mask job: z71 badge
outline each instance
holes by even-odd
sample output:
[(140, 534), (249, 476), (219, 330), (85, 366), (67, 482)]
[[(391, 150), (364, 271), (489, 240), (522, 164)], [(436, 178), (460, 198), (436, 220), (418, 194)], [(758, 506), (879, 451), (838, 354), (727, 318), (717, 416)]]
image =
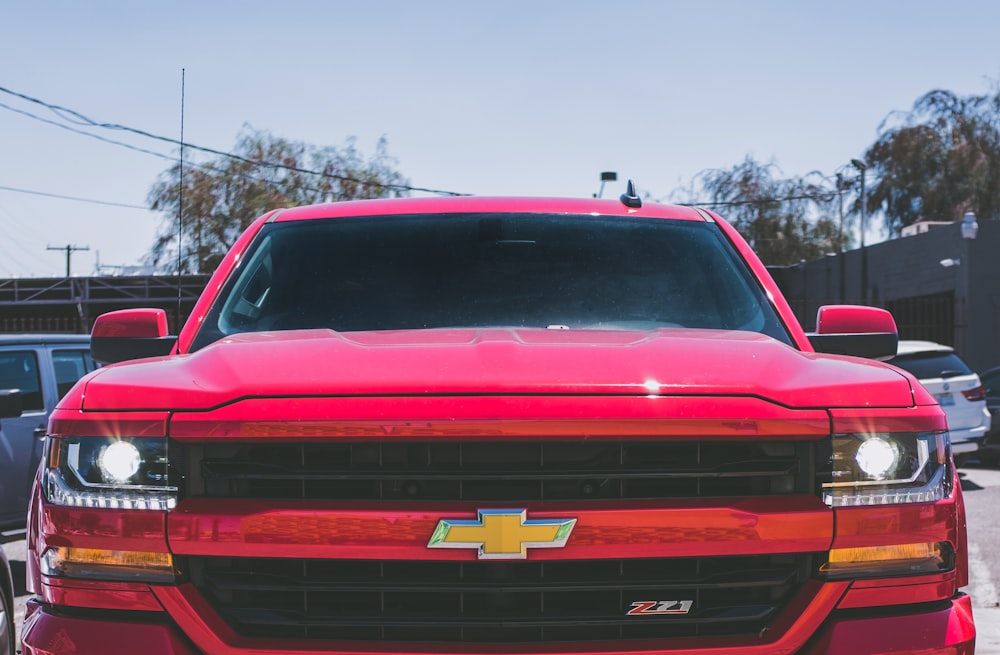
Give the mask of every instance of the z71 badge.
[(663, 601), (637, 601), (632, 603), (632, 607), (626, 614), (632, 616), (641, 615), (658, 615), (681, 614), (688, 614), (693, 605), (693, 601), (689, 600), (667, 600)]

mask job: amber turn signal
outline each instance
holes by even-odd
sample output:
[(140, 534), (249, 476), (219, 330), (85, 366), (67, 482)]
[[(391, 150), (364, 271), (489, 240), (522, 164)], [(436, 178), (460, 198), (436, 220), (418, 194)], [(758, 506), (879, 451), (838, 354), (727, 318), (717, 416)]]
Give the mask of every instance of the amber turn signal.
[(819, 571), (828, 579), (847, 579), (929, 574), (953, 569), (955, 559), (954, 550), (948, 542), (936, 542), (833, 549), (829, 552), (827, 562), (821, 565)]

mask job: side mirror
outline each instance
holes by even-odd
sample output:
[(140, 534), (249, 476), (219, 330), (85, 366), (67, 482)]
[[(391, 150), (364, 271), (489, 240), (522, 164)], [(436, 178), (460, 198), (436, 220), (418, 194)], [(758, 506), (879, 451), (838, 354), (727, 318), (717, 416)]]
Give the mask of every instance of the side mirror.
[(98, 362), (106, 364), (135, 359), (167, 355), (173, 348), (177, 338), (169, 335), (166, 313), (163, 309), (128, 309), (103, 314), (96, 319), (91, 334), (91, 356)]
[(883, 309), (865, 306), (845, 305), (831, 305), (820, 307), (817, 314), (816, 332), (806, 334), (816, 351), (824, 353), (846, 355), (875, 359), (887, 359), (896, 355), (898, 346), (898, 331), (891, 313)]
[(16, 418), (21, 416), (23, 410), (21, 393), (19, 389), (4, 389), (0, 391), (0, 419), (5, 418)]

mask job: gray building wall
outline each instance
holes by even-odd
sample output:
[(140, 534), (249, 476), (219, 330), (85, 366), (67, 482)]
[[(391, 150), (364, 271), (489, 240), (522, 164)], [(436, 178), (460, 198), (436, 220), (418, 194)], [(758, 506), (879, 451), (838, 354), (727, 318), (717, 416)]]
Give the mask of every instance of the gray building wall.
[[(973, 369), (979, 371), (1000, 364), (1000, 221), (979, 221), (977, 239), (963, 239), (960, 223), (934, 228), (925, 233), (896, 239), (868, 246), (863, 253), (860, 249), (789, 267), (771, 268), (772, 274), (807, 331), (814, 330), (817, 307), (826, 304), (866, 304), (888, 308), (896, 318), (902, 339), (927, 339), (952, 345)], [(956, 265), (942, 266), (942, 260), (953, 260)]]

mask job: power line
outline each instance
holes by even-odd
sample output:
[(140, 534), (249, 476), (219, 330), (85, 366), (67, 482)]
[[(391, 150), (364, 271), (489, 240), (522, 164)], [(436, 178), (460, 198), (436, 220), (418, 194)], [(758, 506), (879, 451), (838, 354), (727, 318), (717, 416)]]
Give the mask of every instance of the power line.
[[(120, 124), (95, 121), (77, 111), (41, 100), (0, 86), (1, 92), (47, 108), (64, 120), (73, 124), (127, 132), (174, 145), (254, 165), (323, 177), (357, 184), (389, 189), (424, 192), (442, 195), (462, 196), (466, 193), (400, 184), (383, 183), (261, 160), (252, 160), (233, 153), (195, 145)], [(828, 201), (836, 196), (835, 192), (752, 199), (736, 201), (695, 202), (675, 202), (671, 204), (693, 207), (727, 207), (798, 200)], [(79, 130), (58, 122), (0, 103), (0, 107), (36, 120), (108, 143), (175, 162), (179, 161), (176, 157), (134, 146), (123, 142), (105, 138), (83, 130)], [(0, 187), (2, 189), (101, 204), (147, 209), (143, 207), (50, 194)], [(244, 174), (238, 174), (246, 179), (263, 180)], [(203, 170), (207, 167), (191, 163), (195, 167)], [(313, 190), (320, 191), (314, 187), (307, 187)]]
[[(58, 122), (47, 119), (30, 112), (10, 106), (4, 103), (0, 103), (0, 109), (5, 109), (43, 123), (106, 143), (118, 146), (141, 153), (151, 155), (172, 162), (181, 162), (178, 157), (135, 146), (121, 141), (110, 139), (84, 130), (80, 130)], [(243, 172), (235, 172), (234, 175), (243, 179), (260, 182), (268, 182), (265, 178), (259, 177)], [(205, 171), (216, 172), (211, 167), (185, 160), (184, 165)], [(306, 186), (302, 187), (319, 193), (323, 190), (317, 187)]]
[[(813, 200), (824, 201), (832, 199), (836, 194), (821, 194), (799, 195), (780, 197), (761, 198), (738, 201), (697, 202), (677, 202), (665, 201), (669, 204), (688, 207), (715, 207), (738, 206), (765, 203), (799, 200)], [(89, 203), (103, 205), (146, 210), (150, 210), (149, 207), (137, 205), (57, 194), (5, 186), (0, 185), (0, 190)], [(242, 176), (250, 179), (261, 180), (250, 176)]]
[[(50, 262), (44, 261), (40, 256), (35, 254), (35, 246), (25, 247), (22, 243), (20, 239), (14, 236), (0, 223), (0, 233), (7, 238), (0, 240), (0, 251), (4, 256), (4, 263), (12, 263), (22, 271), (30, 270), (32, 268), (25, 265), (21, 259), (9, 250), (7, 247), (13, 245), (17, 251), (18, 255), (25, 254), (29, 255), (39, 265), (43, 267), (50, 267)], [(16, 276), (15, 269), (10, 269), (10, 276)], [(4, 207), (3, 209), (4, 213), (8, 213)], [(10, 221), (16, 224), (16, 221)]]
[[(29, 270), (30, 268), (21, 261), (12, 253), (0, 246), (0, 251), (4, 256), (4, 260), (11, 262), (17, 266), (22, 270)], [(18, 245), (17, 240), (12, 238), (6, 230), (0, 227), (0, 233), (8, 237), (7, 244), (13, 243), (16, 247)], [(9, 272), (13, 275), (14, 271), (11, 268)], [(32, 252), (29, 250), (23, 250), (23, 252)]]
[(0, 190), (60, 199), (76, 201), (108, 206), (112, 206), (136, 209), (140, 209), (149, 211), (148, 207), (123, 203), (85, 198), (44, 192), (5, 186), (0, 186)]
[[(262, 166), (294, 172), (319, 176), (362, 185), (402, 191), (413, 191), (455, 196), (468, 195), (463, 193), (401, 184), (376, 182), (371, 180), (363, 180), (349, 176), (319, 171), (273, 162), (249, 159), (236, 154), (184, 142), (184, 147), (214, 155), (224, 157), (258, 166)], [(105, 123), (94, 120), (74, 110), (49, 103), (33, 97), (0, 86), (1, 92), (44, 107), (68, 121), (77, 124), (127, 132), (173, 145), (180, 146), (181, 142), (176, 139), (155, 134), (142, 130), (114, 123)], [(21, 113), (46, 122), (52, 122), (3, 105), (0, 107)], [(68, 115), (79, 120), (69, 120), (64, 114)], [(73, 129), (64, 125), (65, 129)]]
[(61, 123), (47, 119), (27, 111), (12, 107), (4, 103), (0, 103), (0, 108), (25, 116), (34, 120), (66, 130), (71, 132), (89, 137), (100, 141), (171, 161), (176, 161), (176, 158), (162, 153), (142, 148), (123, 142), (106, 138), (96, 134), (82, 130), (77, 129)]
[[(135, 146), (124, 142), (106, 138), (96, 134), (68, 126), (58, 122), (47, 119), (27, 111), (12, 107), (4, 103), (0, 103), (0, 109), (6, 109), (10, 111), (41, 122), (53, 126), (106, 143), (126, 148), (140, 153), (147, 154), (173, 162), (180, 162), (177, 157)], [(267, 181), (262, 178), (243, 173), (236, 174), (240, 178), (256, 181)], [(184, 162), (188, 165), (203, 170), (209, 170), (208, 167), (196, 163)], [(320, 191), (317, 187), (305, 187), (311, 190)], [(23, 191), (27, 193), (37, 193), (41, 195), (47, 195), (40, 192)]]
[[(6, 237), (6, 241), (0, 239), (0, 245), (14, 245), (19, 253), (28, 255), (40, 266), (50, 266), (50, 261), (35, 253), (42, 249), (41, 241), (37, 239), (37, 230), (29, 227), (0, 203), (0, 211), (7, 219), (0, 222), (0, 234)], [(30, 245), (25, 245), (21, 237), (13, 235), (5, 229), (5, 223), (14, 228), (18, 229), (20, 233), (28, 235), (28, 239), (35, 242)], [(18, 260), (17, 265), (24, 269), (28, 269)], [(13, 258), (8, 255), (9, 260)]]
[[(12, 107), (4, 103), (0, 103), (0, 109), (6, 109), (10, 111), (41, 122), (50, 125), (109, 144), (118, 146), (141, 153), (150, 155), (173, 162), (180, 162), (180, 158), (139, 147), (124, 142), (106, 138), (96, 134), (68, 126), (58, 122), (47, 119), (27, 111)], [(243, 179), (259, 182), (267, 182), (267, 179), (242, 172), (236, 172), (235, 175)], [(188, 161), (184, 161), (185, 165), (205, 171), (213, 172), (209, 166)], [(317, 192), (323, 192), (321, 188), (310, 186), (304, 186), (303, 188)]]
[(679, 202), (673, 203), (681, 206), (694, 207), (737, 206), (798, 200), (807, 200), (826, 201), (830, 200), (837, 195), (833, 192), (823, 193), (796, 195), (777, 197), (759, 198), (737, 201), (697, 202)]

